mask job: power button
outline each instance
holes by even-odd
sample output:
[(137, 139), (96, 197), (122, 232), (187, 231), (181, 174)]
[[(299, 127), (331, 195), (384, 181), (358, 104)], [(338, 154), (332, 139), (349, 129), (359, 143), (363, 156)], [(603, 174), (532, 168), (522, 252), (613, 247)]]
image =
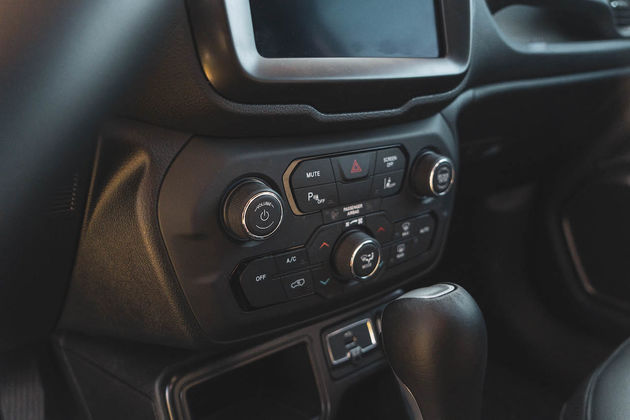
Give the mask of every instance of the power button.
[(240, 183), (229, 192), (224, 203), (223, 218), (225, 226), (232, 235), (242, 240), (254, 239), (261, 240), (268, 238), (279, 228), (283, 219), (283, 204), (279, 195), (262, 181), (254, 178), (249, 178)]
[(243, 214), (247, 231), (253, 235), (259, 237), (266, 237), (276, 230), (282, 220), (283, 215), (282, 204), (277, 194), (271, 191), (262, 191), (252, 197), (244, 210)]

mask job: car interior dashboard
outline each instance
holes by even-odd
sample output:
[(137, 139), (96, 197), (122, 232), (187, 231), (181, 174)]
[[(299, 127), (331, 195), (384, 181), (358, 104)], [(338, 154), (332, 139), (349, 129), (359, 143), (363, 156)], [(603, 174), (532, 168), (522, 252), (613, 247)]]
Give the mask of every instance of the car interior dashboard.
[[(581, 419), (579, 401), (570, 399), (594, 370), (605, 372), (605, 360), (630, 333), (629, 238), (630, 184), (630, 2), (617, 0), (153, 0), (44, 3), (30, 0), (0, 4), (0, 115), (0, 364), (9, 373), (0, 382), (0, 419), (415, 419)], [(630, 403), (592, 399), (601, 418), (623, 418)], [(630, 381), (629, 375), (609, 386), (622, 390)]]

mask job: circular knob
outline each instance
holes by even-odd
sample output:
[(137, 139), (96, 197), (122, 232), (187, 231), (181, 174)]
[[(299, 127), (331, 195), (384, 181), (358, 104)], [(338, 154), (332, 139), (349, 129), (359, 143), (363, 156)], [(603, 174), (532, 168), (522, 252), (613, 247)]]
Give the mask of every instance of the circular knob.
[(281, 198), (276, 192), (259, 179), (247, 179), (239, 184), (230, 191), (226, 197), (223, 212), (224, 223), (228, 230), (237, 238), (243, 240), (251, 239), (258, 240), (264, 240), (276, 232), (283, 220), (283, 206)]
[(412, 186), (417, 193), (422, 196), (441, 196), (447, 194), (450, 190), (454, 181), (455, 171), (452, 161), (448, 158), (433, 152), (426, 152), (417, 158), (413, 166), (411, 174), (411, 182)]
[(364, 232), (356, 230), (348, 233), (341, 238), (335, 248), (333, 260), (337, 272), (345, 279), (351, 279), (366, 280), (372, 278), (378, 271), (381, 259), (381, 249), (379, 243), (373, 238)]

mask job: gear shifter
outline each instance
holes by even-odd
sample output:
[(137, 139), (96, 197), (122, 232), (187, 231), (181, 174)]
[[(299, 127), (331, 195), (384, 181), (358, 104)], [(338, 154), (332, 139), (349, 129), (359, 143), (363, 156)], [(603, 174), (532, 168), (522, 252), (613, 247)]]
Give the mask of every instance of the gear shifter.
[(470, 420), (479, 419), (481, 415), (481, 400), (487, 353), (487, 340), (485, 323), (480, 310), (473, 298), (460, 286), (452, 284), (437, 284), (432, 286), (411, 291), (390, 303), (384, 310), (382, 317), (382, 342), (391, 367), (397, 377), (415, 418), (426, 420)]

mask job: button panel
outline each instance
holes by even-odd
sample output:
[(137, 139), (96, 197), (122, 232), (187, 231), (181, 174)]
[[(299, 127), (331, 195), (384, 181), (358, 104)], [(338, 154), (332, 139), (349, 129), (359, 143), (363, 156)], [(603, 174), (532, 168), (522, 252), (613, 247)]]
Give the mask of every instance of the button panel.
[[(316, 294), (322, 298), (328, 299), (343, 295), (349, 288), (356, 287), (356, 282), (344, 284), (341, 277), (332, 269), (331, 253), (344, 233), (353, 229), (363, 230), (374, 237), (382, 246), (379, 258), (375, 250), (367, 246), (358, 253), (354, 262), (359, 276), (375, 271), (376, 267), (393, 267), (430, 251), (437, 225), (435, 217), (430, 213), (399, 221), (395, 223), (390, 220), (385, 212), (376, 212), (361, 216), (325, 225), (315, 230), (305, 246), (254, 260), (244, 264), (240, 268), (238, 277), (241, 289), (250, 307), (260, 308)], [(379, 273), (374, 281), (378, 281)]]
[[(176, 280), (198, 321), (204, 337), (211, 341), (224, 342), (250, 340), (280, 329), (341, 313), (353, 307), (422, 281), (431, 281), (426, 276), (435, 266), (448, 235), (448, 228), (456, 197), (459, 161), (457, 138), (443, 118), (437, 115), (424, 121), (407, 122), (384, 128), (333, 132), (305, 136), (294, 135), (265, 140), (194, 136), (164, 171), (160, 193), (154, 206), (157, 224), (172, 266), (177, 273)], [(335, 258), (337, 241), (350, 230), (362, 231), (379, 242), (381, 253), (380, 267), (372, 278), (362, 280), (341, 275)], [(272, 235), (266, 234), (259, 240), (247, 234), (242, 210), (253, 196), (262, 191), (275, 192), (283, 207), (282, 221)], [(454, 185), (443, 195), (419, 193), (415, 188), (414, 163), (429, 152), (450, 159), (455, 170)], [(389, 264), (393, 245), (406, 240), (394, 238), (394, 226), (401, 222), (430, 213), (435, 221), (432, 235), (422, 236), (418, 225), (416, 236), (410, 235), (409, 258), (399, 263)], [(301, 211), (294, 191), (333, 184), (338, 198), (334, 205), (309, 211)], [(349, 180), (336, 176), (332, 159), (373, 153), (374, 158), (368, 165), (367, 176)], [(294, 273), (311, 272), (312, 294), (296, 297), (288, 296), (283, 280)], [(400, 190), (390, 195), (376, 191), (375, 181), (382, 186), (385, 178), (402, 171)], [(268, 274), (257, 283), (246, 269), (262, 258), (271, 258), (272, 268), (257, 274)], [(306, 262), (284, 264), (277, 257), (301, 249), (306, 252)], [(347, 197), (346, 185), (351, 193), (361, 182), (371, 185), (366, 197)], [(254, 180), (262, 185), (237, 196), (233, 191)], [(428, 185), (429, 171), (423, 179)], [(365, 194), (365, 187), (357, 189)]]
[[(237, 266), (237, 277), (248, 308), (255, 309), (300, 299), (335, 299), (388, 277), (389, 270), (396, 270), (400, 267), (412, 267), (430, 262), (430, 255), (436, 247), (434, 239), (439, 225), (445, 217), (439, 206), (427, 206), (407, 186), (407, 154), (398, 146), (362, 152), (323, 156), (300, 160), (291, 165), (285, 174), (284, 183), (295, 219), (320, 217), (320, 221), (299, 246), (266, 254)], [(374, 239), (373, 244), (362, 245), (347, 258), (354, 275), (348, 276), (337, 261), (346, 239), (358, 233)]]
[(391, 246), (389, 260), (389, 266), (396, 265), (416, 256), (420, 255), (430, 250), (435, 233), (436, 223), (434, 216), (429, 213), (417, 217), (401, 221), (395, 224), (394, 231), (394, 239), (395, 243)]
[(290, 174), (289, 178), (290, 192), (294, 199), (297, 214), (305, 214), (321, 211), (342, 205), (354, 204), (368, 201), (373, 198), (391, 196), (400, 193), (404, 181), (407, 159), (402, 150), (397, 147), (391, 147), (386, 149), (299, 161)]

